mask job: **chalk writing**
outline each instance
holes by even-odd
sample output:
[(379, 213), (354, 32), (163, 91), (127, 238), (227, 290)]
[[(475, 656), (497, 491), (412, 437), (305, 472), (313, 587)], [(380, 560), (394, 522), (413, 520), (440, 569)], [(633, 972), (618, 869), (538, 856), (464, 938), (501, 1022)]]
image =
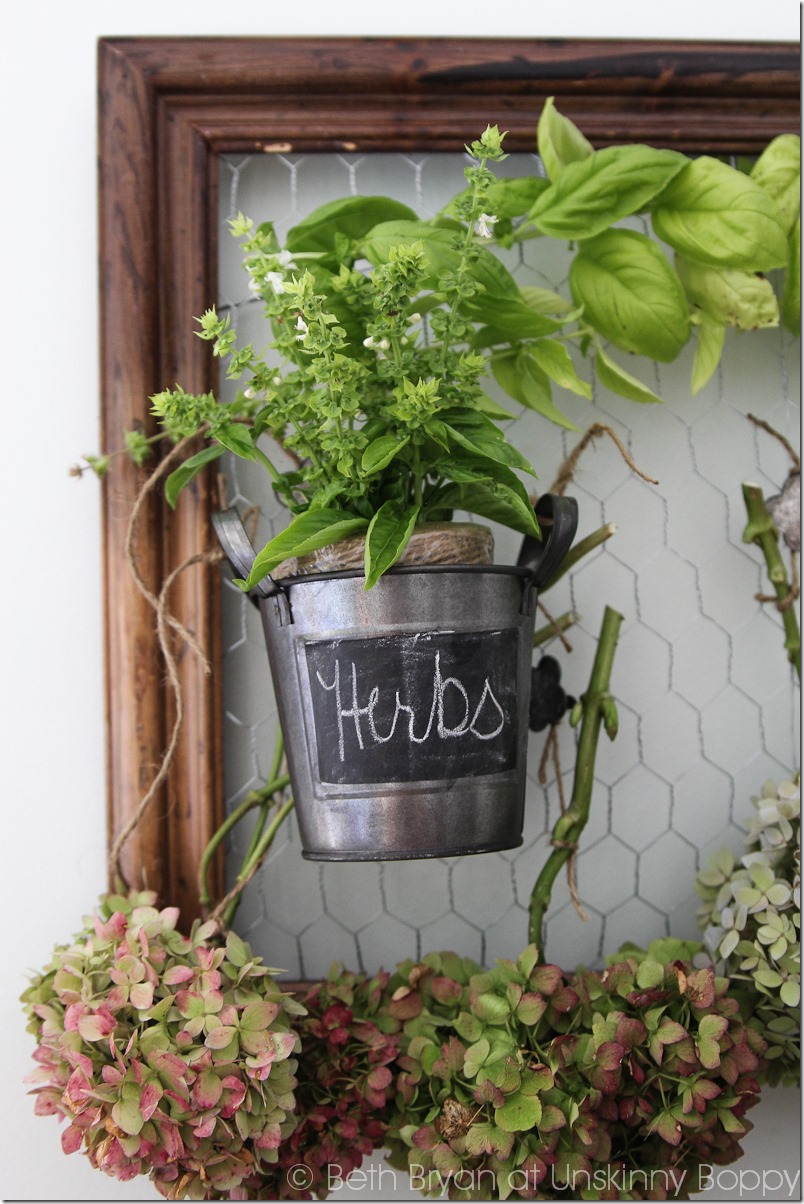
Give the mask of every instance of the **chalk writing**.
[(313, 643), (306, 646), (320, 772), (322, 781), (405, 781), (468, 776), (510, 769), (515, 762), (518, 725), (517, 698), (517, 630), (493, 632), (432, 633)]

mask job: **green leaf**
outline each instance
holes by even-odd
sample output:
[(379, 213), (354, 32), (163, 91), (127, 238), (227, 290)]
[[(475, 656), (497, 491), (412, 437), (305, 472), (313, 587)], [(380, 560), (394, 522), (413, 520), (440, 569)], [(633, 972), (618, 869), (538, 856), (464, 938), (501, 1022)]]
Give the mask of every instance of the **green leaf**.
[(718, 321), (746, 330), (777, 326), (779, 321), (779, 306), (770, 281), (758, 274), (736, 269), (710, 267), (687, 259), (683, 256), (676, 256), (676, 269), (688, 299), (696, 306)]
[(591, 399), (591, 386), (579, 377), (566, 345), (554, 340), (545, 339), (534, 343), (530, 349), (531, 356), (548, 377), (561, 387), (565, 388), (588, 399)]
[(790, 249), (787, 269), (784, 280), (781, 310), (783, 323), (788, 330), (795, 335), (800, 335), (801, 324), (800, 307), (800, 279), (801, 261), (800, 238), (800, 217), (795, 223), (790, 236)]
[(408, 544), (421, 508), (418, 504), (402, 507), (398, 501), (392, 499), (385, 502), (376, 513), (369, 524), (365, 546), (365, 590), (369, 589), (376, 583), (380, 576), (396, 562)]
[(446, 429), (450, 438), (473, 455), (489, 460), (507, 467), (521, 470), (535, 476), (535, 470), (521, 453), (505, 440), (490, 434), (469, 431), (445, 422)]
[(706, 385), (720, 362), (725, 339), (726, 325), (703, 311), (698, 316), (696, 325), (697, 335), (696, 348), (691, 380), (691, 392), (694, 396)]
[(570, 119), (561, 114), (555, 107), (554, 98), (549, 96), (544, 105), (538, 122), (537, 133), (538, 151), (550, 180), (555, 182), (568, 164), (590, 157), (594, 151), (592, 145)]
[[(387, 261), (392, 248), (422, 241), (432, 271), (422, 284), (423, 289), (437, 288), (444, 273), (456, 270), (462, 261), (462, 253), (454, 231), (437, 227), (424, 221), (390, 221), (381, 223), (372, 229), (362, 245), (362, 253), (374, 265)], [(477, 260), (472, 266), (472, 276), (484, 289), (484, 303), (489, 299), (485, 296), (500, 298), (518, 298), (519, 290), (516, 280), (493, 253), (479, 246)]]
[(288, 249), (295, 252), (330, 252), (334, 250), (336, 236), (341, 235), (353, 240), (361, 240), (379, 223), (401, 220), (416, 220), (416, 215), (408, 206), (384, 196), (343, 198), (327, 203), (315, 209), (301, 222), (288, 231), (286, 243)]
[(643, 210), (684, 168), (688, 160), (678, 152), (635, 144), (605, 148), (566, 165), (555, 182), (537, 200), (530, 212), (530, 218), (543, 233), (562, 239), (590, 239), (600, 234), (620, 219)]
[(558, 318), (548, 317), (532, 307), (525, 298), (496, 297), (489, 294), (482, 294), (466, 307), (475, 320), (483, 324), (470, 339), (472, 348), (477, 349), (498, 344), (509, 344), (519, 340), (541, 338), (559, 331), (573, 316)]
[(175, 508), (179, 494), (192, 479), (208, 464), (224, 454), (225, 446), (218, 444), (213, 444), (192, 456), (170, 474), (167, 478), (165, 484), (165, 495), (169, 505)]
[(361, 469), (367, 476), (380, 471), (387, 466), (409, 441), (409, 437), (400, 438), (399, 436), (387, 434), (373, 440), (364, 450), (361, 462)]
[(214, 437), (223, 447), (244, 459), (253, 460), (257, 457), (251, 430), (243, 424), (231, 422), (215, 430)]
[(508, 1132), (519, 1132), (529, 1130), (539, 1123), (542, 1115), (542, 1105), (538, 1096), (516, 1092), (506, 1098), (505, 1104), (501, 1107), (495, 1109), (494, 1117), (496, 1126)]
[(661, 403), (662, 399), (655, 394), (636, 378), (627, 372), (610, 357), (602, 348), (598, 346), (595, 358), (595, 370), (598, 379), (603, 386), (613, 392), (630, 400), (642, 403)]
[(493, 399), (482, 391), (479, 396), (475, 398), (475, 405), (479, 412), (492, 419), (501, 420), (511, 419), (513, 417), (512, 413), (501, 406)]
[(529, 534), (539, 538), (540, 532), (533, 508), (521, 483), (514, 477), (515, 484), (506, 484), (501, 481), (490, 481), (486, 484), (481, 483), (485, 474), (477, 473), (477, 484), (457, 484), (439, 502), (439, 508), (464, 510), (499, 523), (523, 534)]
[(238, 584), (246, 591), (250, 590), (286, 558), (305, 554), (335, 542), (339, 539), (365, 529), (368, 525), (368, 519), (342, 511), (326, 509), (308, 511), (298, 516), (278, 535), (266, 544), (256, 557), (247, 581)]
[(741, 268), (751, 271), (764, 271), (785, 265), (787, 258), (787, 240), (781, 215), (775, 203), (765, 191), (750, 178), (719, 160), (702, 156), (690, 162), (661, 195), (652, 213), (653, 228), (658, 236), (682, 254), (710, 266)]
[[(549, 180), (535, 176), (499, 178), (490, 183), (486, 203), (488, 213), (503, 220), (519, 217), (528, 212), (538, 197), (549, 185)], [(471, 200), (473, 189), (466, 189), (450, 201), (444, 212), (455, 217), (457, 202)]]
[(689, 338), (690, 322), (688, 307), (680, 281), (657, 244), (646, 236), (633, 231), (617, 229), (584, 242), (570, 268), (570, 287), (576, 303), (583, 306), (585, 319), (612, 343), (623, 350), (664, 362), (674, 360)]
[(800, 214), (800, 136), (795, 134), (783, 134), (773, 139), (754, 164), (750, 173), (751, 178), (767, 192), (778, 207), (786, 234), (789, 236)]
[(515, 400), (530, 409), (541, 414), (557, 425), (569, 430), (579, 430), (577, 426), (553, 404), (549, 377), (528, 352), (522, 350), (493, 355), (489, 360), (492, 372), (499, 385)]
[(565, 321), (569, 321), (578, 316), (578, 311), (574, 309), (571, 303), (559, 294), (552, 291), (534, 286), (521, 286), (520, 293), (522, 298), (531, 310), (539, 314), (552, 317), (563, 316)]

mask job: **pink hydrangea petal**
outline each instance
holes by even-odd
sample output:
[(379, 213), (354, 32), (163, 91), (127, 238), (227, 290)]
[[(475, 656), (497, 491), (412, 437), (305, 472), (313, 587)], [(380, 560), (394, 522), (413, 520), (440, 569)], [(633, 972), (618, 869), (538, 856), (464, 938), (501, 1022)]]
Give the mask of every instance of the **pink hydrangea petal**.
[(66, 1154), (77, 1152), (81, 1148), (83, 1137), (82, 1131), (71, 1124), (61, 1133), (61, 1144), (63, 1152)]
[(162, 982), (166, 985), (170, 986), (189, 981), (193, 978), (194, 973), (191, 967), (184, 965), (176, 965), (167, 970), (162, 978)]
[(152, 1006), (154, 994), (154, 985), (150, 982), (141, 982), (131, 987), (130, 993), (130, 997), (132, 1005), (139, 1010), (146, 1010)]

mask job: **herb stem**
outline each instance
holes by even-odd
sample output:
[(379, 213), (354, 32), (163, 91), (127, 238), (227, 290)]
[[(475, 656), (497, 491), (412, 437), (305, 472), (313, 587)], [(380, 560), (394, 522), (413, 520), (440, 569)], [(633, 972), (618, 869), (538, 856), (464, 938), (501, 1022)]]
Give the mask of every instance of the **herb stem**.
[(748, 543), (755, 542), (763, 553), (769, 578), (774, 590), (785, 633), (784, 645), (788, 658), (800, 679), (801, 665), (800, 630), (792, 602), (793, 598), (785, 564), (779, 546), (778, 532), (766, 507), (762, 489), (757, 484), (743, 483), (742, 490), (748, 518), (748, 523), (743, 534), (743, 542)]
[(594, 779), (594, 768), (600, 729), (604, 719), (604, 709), (611, 704), (609, 688), (612, 667), (623, 616), (611, 608), (606, 606), (588, 688), (583, 697), (583, 714), (577, 752), (571, 801), (566, 811), (558, 818), (552, 833), (552, 851), (539, 874), (531, 895), (529, 910), (529, 942), (536, 945), (540, 961), (544, 961), (543, 925), (557, 875), (576, 850), (589, 816)]

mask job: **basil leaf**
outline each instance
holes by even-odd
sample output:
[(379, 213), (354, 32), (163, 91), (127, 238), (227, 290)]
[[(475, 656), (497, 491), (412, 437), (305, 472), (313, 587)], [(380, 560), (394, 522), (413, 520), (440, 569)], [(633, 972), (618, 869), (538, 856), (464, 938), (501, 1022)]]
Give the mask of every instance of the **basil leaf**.
[(757, 160), (750, 173), (751, 179), (766, 191), (776, 203), (781, 216), (785, 233), (789, 236), (800, 213), (800, 135), (784, 134), (773, 139)]
[(606, 148), (565, 166), (555, 183), (539, 197), (530, 212), (530, 220), (545, 234), (564, 239), (587, 239), (598, 235), (618, 220), (645, 208), (687, 164), (686, 157), (672, 150), (659, 150), (637, 144)]
[(595, 364), (596, 375), (599, 381), (604, 387), (626, 399), (642, 403), (661, 403), (662, 399), (636, 378), (626, 371), (605, 353), (599, 346), (596, 351)]
[(515, 416), (499, 404), (484, 392), (481, 392), (474, 400), (475, 408), (484, 415), (492, 419), (501, 420), (511, 419)]
[(521, 286), (520, 291), (521, 297), (531, 310), (542, 315), (552, 317), (562, 315), (567, 322), (572, 320), (579, 315), (570, 302), (560, 295), (549, 290), (533, 286)]
[(776, 326), (779, 322), (779, 307), (772, 285), (765, 277), (738, 269), (714, 268), (677, 256), (676, 269), (689, 300), (717, 321), (745, 330)]
[(755, 271), (765, 271), (783, 265), (787, 259), (787, 240), (780, 211), (769, 195), (752, 179), (717, 159), (703, 155), (687, 164), (662, 194), (652, 212), (653, 227), (657, 235), (675, 249), (690, 258), (715, 267), (732, 267)]
[(387, 434), (375, 439), (367, 446), (362, 455), (361, 466), (363, 472), (367, 475), (380, 471), (387, 466), (409, 441), (409, 437), (400, 438), (399, 436)]
[(690, 326), (688, 307), (680, 281), (658, 245), (644, 234), (617, 228), (583, 243), (570, 268), (570, 286), (575, 303), (583, 307), (585, 319), (609, 341), (621, 349), (665, 362), (674, 360), (689, 338)]
[(539, 338), (560, 331), (569, 319), (557, 319), (546, 316), (536, 311), (523, 299), (499, 298), (483, 294), (465, 307), (477, 321), (485, 323), (475, 332), (470, 341), (472, 348), (477, 349), (499, 344), (508, 344), (519, 340)]
[[(503, 220), (519, 217), (528, 212), (538, 197), (549, 185), (549, 181), (541, 177), (535, 176), (502, 178), (495, 180), (489, 185), (486, 204), (488, 212)], [(473, 194), (473, 189), (466, 189), (451, 200), (443, 212), (454, 216), (458, 202), (470, 200)]]
[(785, 276), (783, 290), (781, 311), (784, 324), (787, 329), (795, 335), (800, 335), (801, 322), (800, 309), (800, 278), (801, 262), (800, 239), (800, 218), (795, 222), (790, 239), (790, 250), (788, 266)]
[[(456, 231), (437, 227), (424, 221), (391, 221), (380, 223), (369, 232), (362, 245), (362, 254), (375, 266), (388, 260), (392, 248), (422, 241), (432, 270), (423, 283), (422, 289), (437, 287), (444, 273), (457, 270), (461, 262), (461, 253), (456, 243)], [(478, 247), (478, 259), (472, 266), (472, 276), (492, 298), (518, 297), (519, 289), (515, 279), (496, 256), (486, 248)], [(462, 238), (462, 230), (457, 234)]]
[(329, 252), (334, 250), (336, 236), (341, 235), (353, 240), (362, 239), (374, 227), (381, 222), (417, 219), (414, 211), (402, 203), (383, 196), (341, 198), (318, 207), (302, 221), (288, 231), (286, 245), (292, 252)]
[(223, 455), (225, 448), (219, 444), (214, 444), (205, 448), (188, 459), (168, 476), (165, 483), (165, 496), (171, 508), (175, 508), (179, 494), (192, 479), (209, 463)]
[(462, 430), (450, 424), (445, 424), (449, 436), (462, 447), (474, 455), (493, 461), (511, 468), (516, 468), (535, 476), (535, 471), (525, 457), (514, 447), (503, 439), (497, 438), (473, 431)]
[(707, 384), (719, 364), (725, 339), (726, 323), (702, 311), (698, 316), (696, 349), (691, 379), (691, 392), (694, 396)]
[(526, 352), (521, 351), (492, 356), (490, 362), (495, 379), (508, 394), (522, 405), (540, 414), (565, 429), (576, 431), (580, 429), (553, 404), (550, 381), (547, 375)]
[(564, 168), (570, 163), (587, 158), (593, 153), (592, 145), (575, 125), (566, 117), (556, 110), (553, 96), (546, 100), (539, 119), (537, 131), (538, 151), (550, 181), (556, 181)]
[(456, 500), (452, 508), (464, 510), (499, 523), (522, 534), (540, 537), (541, 532), (532, 507), (526, 493), (501, 482), (493, 482), (486, 485), (475, 483), (463, 485), (458, 488)]
[(394, 499), (385, 502), (375, 514), (368, 528), (365, 547), (365, 590), (370, 589), (384, 572), (398, 560), (408, 543), (421, 509), (420, 505), (410, 505), (404, 508)]
[(565, 345), (554, 340), (543, 339), (533, 344), (530, 349), (531, 356), (548, 377), (561, 387), (569, 390), (591, 400), (591, 386), (579, 377), (571, 357)]
[(229, 423), (214, 430), (214, 438), (226, 448), (242, 458), (252, 460), (256, 459), (256, 453), (253, 439), (250, 429), (241, 423)]
[(340, 539), (364, 529), (368, 526), (368, 519), (344, 511), (329, 509), (307, 510), (297, 517), (281, 532), (266, 544), (256, 557), (247, 580), (235, 582), (245, 591), (250, 590), (287, 557), (302, 555), (333, 543)]

